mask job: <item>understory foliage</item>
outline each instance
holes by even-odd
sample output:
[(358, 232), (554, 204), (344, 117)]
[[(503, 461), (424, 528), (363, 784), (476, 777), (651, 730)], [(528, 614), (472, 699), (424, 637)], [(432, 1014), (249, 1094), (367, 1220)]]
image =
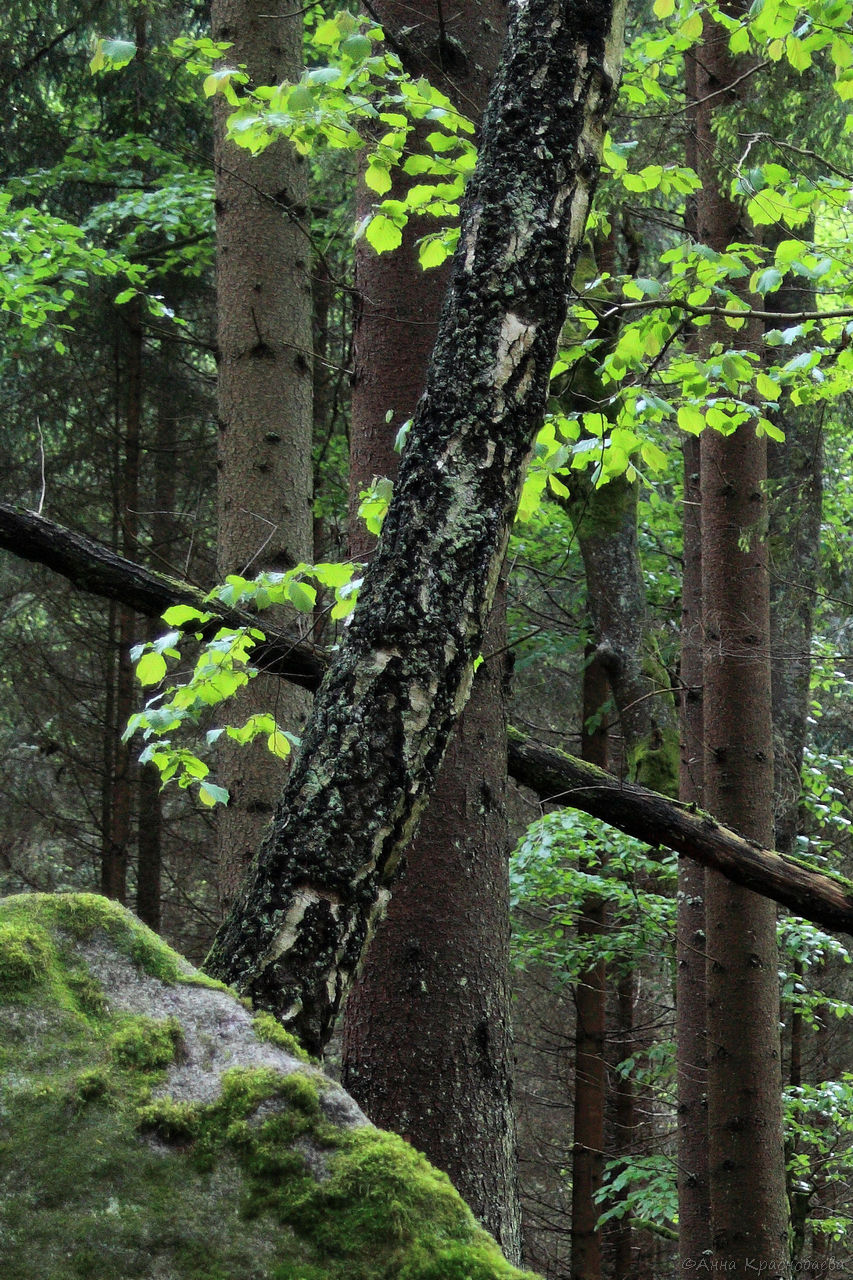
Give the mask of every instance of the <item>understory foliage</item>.
[[(215, 469), (212, 173), (208, 99), (226, 99), (231, 141), (255, 154), (284, 134), (311, 164), (313, 279), (325, 309), (315, 328), (316, 386), (324, 415), (315, 424), (317, 561), (258, 578), (236, 574), (210, 591), (209, 602), (258, 611), (257, 625), (203, 631), (211, 616), (182, 604), (165, 613), (163, 633), (123, 632), (118, 613), (8, 559), (0, 563), (0, 889), (93, 888), (114, 821), (121, 737), (169, 788), (162, 793), (165, 929), (192, 955), (201, 956), (216, 919), (208, 812), (229, 797), (216, 780), (215, 743), (223, 734), (241, 744), (260, 738), (277, 757), (288, 756), (299, 734), (270, 711), (229, 725), (227, 698), (256, 675), (252, 649), (264, 635), (264, 608), (287, 604), (320, 642), (334, 646), (356, 604), (363, 566), (343, 561), (354, 238), (391, 253), (417, 218), (420, 267), (436, 269), (454, 252), (460, 201), (477, 152), (464, 106), (412, 74), (374, 20), (324, 4), (305, 9), (305, 71), (297, 82), (257, 86), (207, 35), (197, 6), (149, 7), (141, 43), (132, 10), (114, 3), (85, 14), (61, 0), (47, 4), (14, 3), (0, 61), (12, 121), (0, 170), (0, 369), (5, 393), (0, 455), (10, 500), (73, 526), (170, 574), (212, 586)], [(810, 726), (801, 800), (800, 853), (811, 865), (851, 870), (851, 450), (849, 393), (853, 371), (849, 137), (853, 130), (853, 4), (757, 0), (742, 15), (715, 3), (657, 0), (632, 12), (621, 95), (604, 152), (604, 169), (553, 378), (552, 402), (527, 470), (509, 561), (510, 644), (515, 658), (513, 718), (532, 733), (574, 749), (581, 731), (580, 688), (589, 623), (578, 532), (584, 489), (627, 479), (638, 488), (638, 540), (647, 593), (649, 646), (670, 690), (678, 690), (681, 557), (680, 441), (707, 429), (730, 434), (745, 424), (777, 445), (797, 411), (818, 412), (827, 459)], [(675, 1227), (672, 1008), (674, 861), (567, 810), (538, 816), (521, 836), (512, 864), (517, 967), (564, 992), (600, 959), (613, 977), (640, 972), (643, 1034), (612, 1066), (644, 1103), (631, 1150), (610, 1150), (600, 1220), (611, 1228), (626, 1219), (663, 1237)], [(785, 1092), (790, 1196), (805, 1220), (802, 1250), (848, 1239), (852, 1080), (844, 1065), (853, 1000), (844, 947), (800, 920), (781, 921), (786, 1069), (797, 1051), (804, 1070)], [(688, 234), (699, 179), (684, 159), (691, 120), (683, 58), (701, 40), (704, 14), (747, 64), (742, 93), (716, 114), (722, 186), (743, 208), (742, 239), (717, 253)], [(141, 334), (143, 394), (137, 444), (128, 443), (128, 389), (133, 335)], [(391, 497), (391, 480), (379, 476), (362, 496), (361, 516), (377, 535)], [(118, 688), (131, 656), (144, 703), (122, 720)], [(148, 815), (132, 762), (130, 862)], [(376, 204), (357, 227), (351, 210), (357, 162)], [(604, 931), (578, 936), (578, 917), (592, 898), (607, 906)], [(695, 332), (721, 319), (726, 338), (698, 357)], [(137, 530), (127, 529), (127, 466), (138, 468)], [(595, 369), (595, 394), (580, 386), (580, 367)], [(402, 198), (387, 195), (398, 172), (407, 179)], [(547, 1174), (564, 1188), (564, 1167)]]

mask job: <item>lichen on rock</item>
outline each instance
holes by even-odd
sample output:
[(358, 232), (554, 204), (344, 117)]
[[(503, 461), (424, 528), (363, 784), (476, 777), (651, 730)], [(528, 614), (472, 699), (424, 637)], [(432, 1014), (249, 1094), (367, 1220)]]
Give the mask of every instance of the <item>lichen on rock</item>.
[(254, 1016), (232, 992), (195, 970), (122, 907), (94, 895), (32, 895), (0, 899), (0, 1252), (3, 1280), (97, 1280), (109, 1276), (153, 1280), (522, 1280), (470, 1213), (447, 1179), (401, 1139), (374, 1129), (346, 1093), (320, 1072), (269, 1014)]

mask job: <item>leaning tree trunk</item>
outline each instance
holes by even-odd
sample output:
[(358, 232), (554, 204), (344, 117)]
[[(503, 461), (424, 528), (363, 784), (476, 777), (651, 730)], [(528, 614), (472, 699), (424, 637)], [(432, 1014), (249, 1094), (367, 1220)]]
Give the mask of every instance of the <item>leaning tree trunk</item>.
[[(448, 1175), (512, 1261), (520, 1260), (520, 1216), (512, 1090), (510, 1015), (504, 661), (489, 656), (474, 682), (471, 698), (455, 730), (419, 831), (406, 853), (406, 868), (347, 1001), (343, 1054), (343, 1082), (375, 1123), (403, 1134)], [(355, 373), (352, 395), (350, 551), (356, 558), (369, 559), (376, 542), (356, 516), (359, 494), (376, 475), (396, 476), (398, 457), (392, 448), (399, 425), (413, 414), (424, 385), (450, 271), (421, 271), (416, 242), (430, 227), (426, 220), (412, 219), (396, 252), (378, 256), (364, 239), (356, 247), (357, 321), (354, 335)], [(454, 14), (445, 28), (441, 4), (424, 0), (416, 5), (380, 4), (375, 12), (394, 41), (405, 30), (404, 56), (410, 74), (425, 74), (476, 120), (481, 116), (498, 58), (506, 10), (494, 0)], [(503, 594), (499, 592), (485, 642), (486, 654), (504, 652)], [(359, 218), (370, 212), (374, 194), (361, 187)], [(402, 195), (407, 180), (400, 175), (390, 195)]]
[[(219, 499), (217, 555), (219, 576), (284, 570), (312, 557), (312, 344), (306, 165), (289, 144), (281, 139), (255, 158), (225, 138), (228, 105), (217, 95), (215, 114), (215, 149), (218, 335)], [(220, 898), (228, 906), (270, 820), (284, 777), (284, 765), (267, 751), (262, 738), (249, 746), (239, 746), (222, 736), (219, 773), (231, 796), (227, 808), (218, 815)], [(297, 78), (301, 67), (303, 11), (271, 16), (257, 0), (215, 0), (212, 13), (213, 39), (232, 42), (231, 56), (246, 66), (254, 85), (266, 85)], [(305, 696), (260, 676), (250, 681), (228, 705), (229, 721), (242, 724), (250, 715), (274, 708), (282, 726), (297, 730), (305, 711)], [(261, 624), (280, 626), (282, 619), (265, 616)]]
[(346, 641), (326, 677), (273, 825), (239, 899), (215, 940), (208, 967), (281, 1016), (314, 1050), (324, 1043), (400, 859), (430, 794), (451, 730), (468, 697), (518, 498), (522, 470), (542, 416), (570, 279), (597, 174), (606, 115), (618, 80), (624, 9), (590, 6), (581, 13), (554, 0), (533, 0), (515, 8), (504, 62), (491, 97), (478, 165), (468, 190), (454, 274), (428, 376), (377, 553), (372, 561)]
[[(787, 1275), (787, 1214), (781, 1120), (778, 960), (775, 906), (708, 873), (706, 894), (708, 1049), (709, 1168), (713, 1262), (739, 1276), (749, 1275), (756, 1258), (766, 1262), (768, 1277)], [(766, 531), (766, 442), (747, 424), (728, 437), (707, 430), (702, 442), (701, 488), (704, 661), (704, 801), (713, 814), (765, 845), (773, 838), (773, 758), (769, 645), (770, 631)], [(699, 240), (720, 251), (742, 237), (741, 211), (722, 194), (711, 121), (721, 88), (737, 78), (721, 29), (708, 19), (698, 62), (697, 131), (702, 183), (698, 205)], [(708, 344), (725, 336), (714, 324), (701, 332)]]

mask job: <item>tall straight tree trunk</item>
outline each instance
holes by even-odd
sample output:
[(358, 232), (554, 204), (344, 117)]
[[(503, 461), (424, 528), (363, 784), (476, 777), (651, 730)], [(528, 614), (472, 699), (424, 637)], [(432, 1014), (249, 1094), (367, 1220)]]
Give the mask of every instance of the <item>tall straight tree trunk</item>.
[[(709, 1163), (714, 1262), (741, 1276), (749, 1275), (756, 1259), (764, 1260), (768, 1277), (783, 1277), (788, 1269), (787, 1214), (781, 1120), (778, 961), (775, 905), (708, 873), (706, 898), (707, 944)], [(702, 442), (701, 486), (704, 659), (704, 801), (716, 818), (766, 846), (773, 838), (773, 757), (771, 705), (769, 591), (766, 536), (766, 442), (745, 425), (728, 438), (708, 429)], [(721, 90), (737, 77), (724, 31), (707, 20), (704, 43), (697, 58), (697, 136), (702, 184), (698, 202), (698, 238), (720, 252), (742, 236), (740, 210), (722, 194), (711, 118)], [(701, 332), (708, 344), (722, 336), (713, 324)]]
[[(283, 570), (312, 557), (312, 341), (306, 167), (303, 159), (282, 139), (254, 158), (224, 137), (229, 106), (217, 96), (215, 111), (215, 176), (216, 180), (219, 446), (217, 559), (219, 576)], [(262, 740), (243, 748), (223, 737), (219, 771), (231, 797), (218, 826), (220, 895), (224, 907), (229, 905), (269, 823), (285, 774), (284, 765), (267, 752)], [(299, 77), (302, 55), (302, 9), (272, 15), (262, 0), (214, 0), (212, 15), (213, 39), (233, 42), (228, 57), (246, 66), (252, 83), (268, 85)], [(305, 696), (261, 676), (251, 680), (228, 707), (229, 720), (242, 724), (253, 713), (274, 710), (281, 725), (297, 731), (305, 712)]]
[[(520, 1213), (512, 1091), (504, 689), (505, 596), (499, 591), (484, 643), (486, 659), (474, 682), (471, 698), (451, 740), (429, 807), (406, 857), (406, 868), (347, 1002), (343, 1054), (343, 1082), (374, 1122), (402, 1133), (449, 1176), (512, 1261), (520, 1260)], [(399, 424), (412, 415), (422, 391), (450, 271), (423, 272), (417, 261), (417, 240), (428, 228), (414, 219), (394, 254), (376, 255), (364, 240), (356, 248), (356, 276), (359, 298), (354, 341), (356, 372), (352, 394), (350, 551), (357, 558), (369, 558), (376, 543), (355, 515), (359, 494), (375, 475), (396, 476), (398, 458), (392, 447)], [(441, 3), (422, 0), (417, 5), (380, 4), (375, 11), (393, 40), (402, 32), (408, 70), (425, 74), (476, 120), (481, 115), (499, 52), (506, 11), (493, 0), (453, 13), (446, 26)], [(369, 211), (373, 194), (361, 187), (359, 218)]]
[[(161, 920), (161, 893), (163, 824), (161, 782), (159, 771), (152, 764), (146, 764), (139, 770), (139, 790), (137, 847), (138, 855), (136, 909), (141, 920), (158, 932)], [(156, 570), (170, 570), (175, 561), (176, 541), (176, 526), (174, 518), (177, 439), (175, 414), (171, 406), (160, 405), (152, 448), (154, 477), (153, 508), (150, 521), (149, 563)], [(148, 621), (148, 639), (154, 639), (158, 623)]]
[[(682, 1266), (710, 1256), (711, 1240), (708, 1159), (705, 871), (695, 861), (681, 858), (678, 867), (676, 959), (676, 1004), (679, 1256)], [(686, 436), (683, 442), (683, 558), (680, 683), (680, 725), (681, 737), (679, 797), (682, 802), (703, 806), (704, 741), (703, 726), (701, 506), (701, 437)], [(698, 164), (696, 129), (697, 71), (696, 59), (692, 50), (685, 55), (685, 88), (688, 107), (688, 128), (685, 160), (696, 171)], [(684, 230), (695, 239), (697, 235), (696, 204), (690, 201)]]
[[(123, 739), (123, 732), (134, 707), (134, 682), (130, 651), (136, 640), (136, 614), (129, 606), (121, 605), (118, 611), (115, 697), (113, 702), (115, 742), (112, 751), (112, 794), (109, 809), (109, 824), (102, 867), (101, 892), (121, 902), (126, 901), (129, 849), (132, 832), (133, 795), (135, 772), (130, 743)], [(125, 413), (120, 455), (119, 506), (119, 535), (124, 556), (131, 561), (137, 559), (139, 535), (140, 441), (142, 413), (142, 371), (144, 339), (140, 300), (134, 299), (126, 306), (125, 360), (118, 365), (124, 378)]]
[[(575, 1087), (573, 1113), (571, 1240), (571, 1280), (600, 1280), (602, 1266), (601, 1233), (596, 1225), (601, 1210), (595, 1198), (603, 1183), (606, 1068), (604, 1053), (606, 1021), (606, 965), (600, 961), (580, 976), (575, 988), (576, 1027), (575, 1042)], [(608, 733), (603, 708), (608, 701), (610, 690), (604, 666), (593, 645), (588, 645), (583, 681), (582, 757), (604, 769), (608, 768)], [(578, 920), (577, 929), (579, 941), (598, 938), (606, 927), (606, 907), (599, 895), (587, 899)]]
[[(676, 1008), (679, 1240), (679, 1255), (683, 1265), (707, 1257), (711, 1244), (708, 1156), (705, 869), (692, 860), (681, 858), (678, 867), (676, 962)], [(704, 766), (701, 616), (702, 584), (700, 493), (701, 438), (689, 437), (683, 441), (684, 498), (681, 654), (681, 760), (679, 798), (687, 804), (704, 805), (703, 780)]]

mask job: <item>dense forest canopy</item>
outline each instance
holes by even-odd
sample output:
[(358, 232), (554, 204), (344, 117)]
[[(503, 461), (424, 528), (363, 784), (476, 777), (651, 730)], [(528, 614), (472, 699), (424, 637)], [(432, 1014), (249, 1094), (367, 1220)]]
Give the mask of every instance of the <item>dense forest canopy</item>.
[(853, 5), (642, 3), (483, 2), (451, 15), (441, 3), (311, 6), (274, 16), (255, 0), (219, 0), (214, 6), (14, 3), (0, 50), (9, 105), (0, 197), (3, 503), (0, 507), (0, 890), (102, 890), (292, 1027), (314, 1053), (336, 1044), (344, 1081), (369, 1114), (445, 1167), (509, 1257), (555, 1277), (658, 1276), (704, 1265), (776, 1276), (835, 1267), (850, 1248), (852, 1002), (843, 934), (853, 933), (850, 830), (850, 397), (853, 319), (848, 134), (853, 128)]

